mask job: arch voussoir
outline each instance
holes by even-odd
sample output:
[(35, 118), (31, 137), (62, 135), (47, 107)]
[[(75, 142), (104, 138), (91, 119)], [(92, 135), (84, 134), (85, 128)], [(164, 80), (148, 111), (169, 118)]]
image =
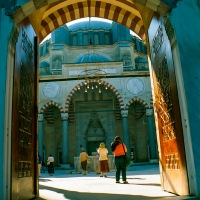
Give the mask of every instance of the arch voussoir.
[(41, 107), (40, 112), (41, 114), (45, 113), (45, 112), (48, 108), (48, 107), (52, 105), (56, 107), (61, 111), (59, 112), (64, 112), (64, 111), (63, 107), (56, 102), (51, 100), (52, 101), (47, 102), (46, 104)]

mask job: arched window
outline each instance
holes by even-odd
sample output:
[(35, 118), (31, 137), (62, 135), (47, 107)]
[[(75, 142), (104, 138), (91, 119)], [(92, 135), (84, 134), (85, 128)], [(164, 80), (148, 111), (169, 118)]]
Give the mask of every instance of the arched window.
[(72, 42), (72, 43), (75, 47), (77, 44), (77, 35), (73, 35)]
[(83, 45), (86, 46), (88, 45), (88, 35), (86, 34), (84, 34), (83, 39)]
[(95, 45), (99, 45), (99, 37), (98, 33), (95, 33), (94, 36), (94, 43)]
[(109, 34), (107, 32), (105, 35), (105, 44), (108, 45), (109, 43)]

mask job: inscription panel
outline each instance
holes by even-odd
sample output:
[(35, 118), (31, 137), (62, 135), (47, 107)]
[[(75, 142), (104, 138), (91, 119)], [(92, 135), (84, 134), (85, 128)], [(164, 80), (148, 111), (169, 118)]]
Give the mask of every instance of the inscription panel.
[(30, 74), (28, 68), (22, 63), (21, 62), (20, 78), (21, 76), (20, 83), (20, 94), (19, 113), (20, 118), (19, 135), (19, 146), (23, 147), (28, 148), (31, 143), (32, 133), (31, 135), (32, 117), (32, 95), (31, 91), (32, 86), (32, 82), (30, 78)]
[(180, 169), (179, 158), (179, 157), (178, 153), (172, 153), (174, 154), (169, 154), (165, 155), (166, 161), (166, 169)]
[(174, 117), (173, 113), (172, 94), (170, 84), (169, 74), (168, 70), (167, 61), (166, 57), (164, 57), (160, 64), (156, 69), (155, 67), (155, 71), (157, 78), (158, 90), (156, 95), (155, 104), (157, 111), (158, 112), (161, 119), (162, 124), (163, 140), (166, 141), (176, 138), (175, 130), (174, 125)]

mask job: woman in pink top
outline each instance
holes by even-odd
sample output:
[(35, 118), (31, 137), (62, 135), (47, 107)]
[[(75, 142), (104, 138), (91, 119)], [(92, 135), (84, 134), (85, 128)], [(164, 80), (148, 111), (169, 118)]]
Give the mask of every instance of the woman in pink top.
[(116, 183), (120, 183), (120, 173), (122, 170), (122, 179), (124, 184), (126, 184), (128, 183), (126, 179), (126, 169), (125, 156), (125, 152), (127, 152), (127, 150), (126, 146), (122, 141), (120, 137), (121, 136), (116, 136), (114, 140), (111, 144), (111, 148), (115, 158), (116, 174)]

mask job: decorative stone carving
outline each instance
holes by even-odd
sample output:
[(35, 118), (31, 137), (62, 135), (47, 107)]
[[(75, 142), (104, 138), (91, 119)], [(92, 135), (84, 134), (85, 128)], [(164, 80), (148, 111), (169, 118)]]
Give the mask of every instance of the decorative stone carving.
[(102, 123), (101, 124), (100, 115), (99, 117), (98, 113), (95, 112), (90, 114), (89, 122), (86, 130), (86, 134), (85, 134), (87, 138), (88, 141), (92, 141), (99, 138), (99, 140), (105, 140), (106, 138), (106, 134), (105, 129)]
[(146, 109), (146, 115), (148, 116), (152, 116), (153, 114), (153, 109)]
[(68, 120), (69, 116), (69, 114), (67, 113), (61, 113), (61, 116), (62, 120)]
[(43, 121), (44, 117), (43, 114), (38, 114), (38, 121), (41, 121), (39, 122)]
[(121, 113), (122, 117), (128, 117), (128, 110), (122, 110)]

